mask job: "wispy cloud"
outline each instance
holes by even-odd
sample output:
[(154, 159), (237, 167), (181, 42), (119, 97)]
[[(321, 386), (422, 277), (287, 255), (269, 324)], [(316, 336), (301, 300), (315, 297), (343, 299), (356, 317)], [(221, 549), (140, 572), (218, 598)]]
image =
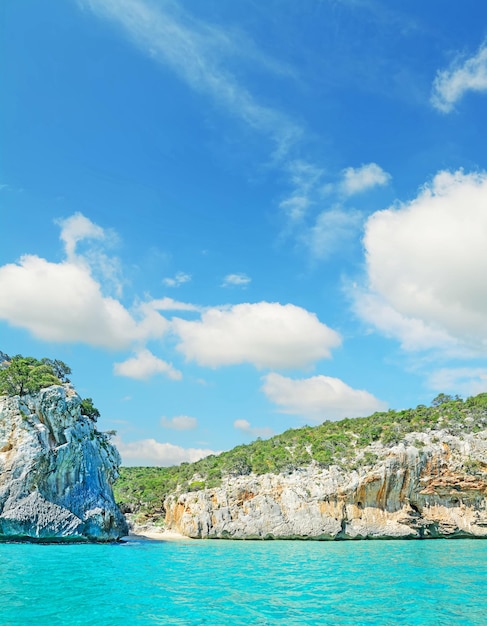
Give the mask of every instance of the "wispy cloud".
[[(194, 90), (211, 97), (214, 102), (256, 130), (263, 133), (275, 142), (275, 155), (282, 158), (302, 134), (302, 129), (287, 116), (276, 109), (261, 104), (247, 88), (243, 86), (231, 69), (229, 60), (242, 55), (239, 48), (222, 28), (201, 21), (186, 13), (178, 3), (163, 1), (153, 4), (146, 0), (82, 0), (81, 4), (88, 7), (98, 15), (118, 24), (142, 51), (157, 62), (171, 69)], [(276, 63), (260, 63), (267, 71), (274, 71)], [(255, 57), (257, 53), (255, 47), (249, 52)]]
[(333, 176), (310, 162), (297, 160), (289, 163), (287, 167), (292, 189), (286, 198), (282, 199), (279, 205), (286, 223), (282, 234), (284, 238), (291, 236), (305, 248), (313, 260), (324, 260), (346, 247), (353, 239), (357, 240), (364, 217), (360, 210), (348, 207), (350, 197), (378, 186), (385, 186), (391, 178), (390, 174), (373, 161), (356, 168), (350, 167)]
[(234, 286), (241, 287), (246, 287), (251, 281), (250, 277), (243, 273), (237, 274), (230, 274), (224, 277), (222, 284), (223, 287), (230, 287)]
[(248, 420), (242, 419), (236, 419), (233, 424), (235, 429), (253, 437), (269, 437), (276, 433), (269, 427), (256, 427), (252, 426)]
[(429, 377), (427, 383), (430, 388), (437, 391), (458, 393), (462, 395), (475, 395), (480, 393), (487, 392), (487, 369), (478, 367), (462, 367), (458, 368), (444, 368), (434, 372)]
[(149, 301), (146, 305), (154, 310), (159, 311), (201, 311), (202, 308), (192, 304), (178, 301), (168, 297), (163, 298)]
[(316, 201), (316, 194), (322, 180), (324, 173), (322, 169), (309, 162), (302, 160), (295, 160), (288, 163), (287, 170), (290, 176), (290, 182), (293, 188), (291, 193), (280, 202), (279, 206), (292, 226), (306, 217), (308, 210)]
[(164, 416), (161, 419), (161, 425), (163, 428), (181, 431), (187, 431), (196, 429), (198, 425), (197, 419), (193, 417), (184, 415), (175, 416), (170, 419)]
[(323, 260), (328, 258), (338, 251), (342, 249), (356, 236), (363, 221), (363, 216), (359, 211), (352, 209), (347, 210), (338, 204), (332, 208), (321, 212), (316, 218), (315, 223), (302, 233), (302, 240), (308, 249), (311, 255), (314, 259)]
[[(197, 18), (176, 1), (162, 0), (156, 3), (149, 0), (79, 0), (82, 6), (88, 7), (98, 16), (118, 25), (129, 39), (146, 55), (162, 66), (169, 68), (194, 91), (206, 96), (216, 105), (270, 141), (273, 166), (281, 169), (289, 177), (290, 192), (278, 203), (285, 220), (282, 236), (304, 244), (313, 257), (320, 259), (329, 256), (332, 250), (329, 243), (316, 254), (320, 240), (326, 239), (338, 242), (333, 249), (340, 247), (340, 240), (356, 235), (355, 213), (344, 211), (338, 215), (336, 209), (330, 211), (322, 204), (329, 191), (324, 183), (325, 171), (310, 159), (295, 157), (307, 132), (304, 127), (278, 108), (267, 105), (250, 87), (244, 73), (257, 63), (260, 71), (271, 72), (274, 76), (293, 77), (292, 70), (269, 58), (251, 41), (240, 33), (228, 33), (224, 28)], [(355, 169), (351, 167), (335, 177), (335, 182), (328, 185), (337, 198), (347, 197), (377, 185), (385, 184), (390, 176), (374, 162)], [(164, 279), (165, 286), (176, 287), (184, 283), (187, 275), (181, 274)], [(336, 232), (330, 231), (333, 225), (337, 226)], [(229, 280), (227, 286), (237, 284)]]
[(436, 76), (433, 85), (431, 100), (432, 105), (438, 110), (445, 113), (449, 113), (453, 110), (456, 103), (469, 91), (480, 92), (487, 91), (487, 44), (483, 43), (475, 56), (466, 59), (458, 58), (452, 63), (448, 69), (439, 71)]
[(67, 261), (72, 262), (78, 259), (76, 252), (76, 247), (79, 242), (89, 239), (104, 239), (106, 235), (104, 229), (91, 221), (82, 214), (78, 212), (68, 218), (58, 220), (57, 223), (61, 228), (60, 238), (64, 244)]
[(192, 275), (182, 272), (177, 272), (174, 277), (168, 277), (164, 278), (162, 282), (165, 286), (172, 287), (178, 287), (186, 283), (191, 281)]

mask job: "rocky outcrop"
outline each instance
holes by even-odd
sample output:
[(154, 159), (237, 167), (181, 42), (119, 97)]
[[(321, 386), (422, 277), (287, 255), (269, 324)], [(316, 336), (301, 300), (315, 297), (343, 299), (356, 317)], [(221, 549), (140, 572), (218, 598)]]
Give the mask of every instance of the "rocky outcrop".
[(401, 444), (389, 448), (377, 442), (362, 452), (378, 459), (373, 465), (358, 464), (358, 469), (349, 470), (334, 465), (325, 470), (315, 464), (286, 475), (226, 476), (221, 487), (167, 497), (165, 504), (167, 528), (195, 538), (269, 539), (273, 538), (332, 539), (471, 537), (487, 537), (487, 431), (462, 435), (452, 435), (444, 431), (431, 431), (427, 433), (409, 433)]
[(46, 541), (113, 541), (128, 533), (126, 522), (114, 500), (111, 485), (118, 475), (120, 457), (106, 435), (96, 431), (94, 421), (81, 413), (81, 399), (70, 384), (45, 388), (33, 396), (0, 396), (0, 540), (15, 539)]

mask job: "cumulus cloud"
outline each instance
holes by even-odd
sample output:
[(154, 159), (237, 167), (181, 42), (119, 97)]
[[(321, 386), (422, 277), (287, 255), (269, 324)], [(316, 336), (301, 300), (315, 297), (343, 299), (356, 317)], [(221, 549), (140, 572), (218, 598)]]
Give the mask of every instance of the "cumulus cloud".
[(244, 419), (236, 419), (233, 424), (235, 429), (253, 437), (268, 437), (273, 436), (274, 432), (270, 427), (255, 427), (251, 426), (250, 422)]
[(137, 352), (136, 356), (128, 359), (125, 362), (114, 363), (114, 374), (138, 380), (146, 380), (157, 374), (162, 374), (173, 380), (182, 380), (182, 373), (173, 367), (172, 364), (166, 362), (152, 354), (148, 349), (144, 349)]
[(161, 419), (161, 424), (163, 428), (171, 429), (181, 431), (195, 430), (198, 426), (198, 422), (196, 418), (183, 415), (170, 418), (170, 419), (164, 416)]
[(387, 337), (398, 339), (403, 349), (407, 351), (413, 351), (440, 348), (452, 354), (461, 354), (465, 352), (459, 341), (452, 337), (444, 330), (434, 325), (417, 318), (407, 316), (400, 313), (394, 308), (381, 296), (365, 291), (355, 290), (354, 297), (354, 307), (357, 314), (365, 321), (377, 329)]
[(21, 258), (18, 264), (8, 264), (0, 267), (0, 317), (14, 326), (28, 329), (37, 339), (59, 342), (80, 342), (95, 346), (111, 348), (125, 348), (134, 340), (141, 338), (144, 332), (137, 322), (118, 300), (103, 296), (99, 283), (94, 280), (86, 266), (67, 262), (53, 263), (33, 255), (26, 255)]
[(438, 72), (433, 83), (431, 102), (434, 107), (440, 111), (446, 113), (451, 112), (458, 101), (469, 91), (480, 92), (487, 91), (487, 45), (483, 44), (479, 49), (476, 55), (467, 59), (462, 60), (458, 58), (453, 62), (449, 68)]
[(167, 277), (162, 280), (163, 284), (169, 287), (178, 287), (190, 281), (192, 277), (191, 275), (183, 272), (179, 272), (173, 277)]
[(458, 368), (443, 368), (430, 374), (427, 381), (428, 387), (436, 391), (452, 393), (467, 396), (487, 392), (487, 369), (479, 367), (460, 367)]
[(314, 421), (335, 420), (347, 417), (365, 416), (377, 411), (387, 409), (387, 405), (365, 390), (357, 390), (352, 388), (339, 379), (321, 375), (303, 379), (293, 379), (274, 373), (270, 373), (262, 378), (263, 382), (262, 389), (268, 399), (279, 407), (281, 412), (298, 415)]
[(466, 174), (462, 171), (453, 172), (442, 171), (409, 203), (372, 214), (367, 222), (365, 230), (366, 267), (368, 278), (368, 290), (356, 296), (356, 307), (359, 313), (380, 329), (385, 327), (407, 347), (414, 349), (438, 348), (451, 350), (460, 348), (483, 353), (487, 350), (487, 284), (484, 278), (487, 274), (487, 172)]
[(251, 278), (243, 273), (238, 274), (229, 274), (224, 277), (222, 284), (223, 287), (237, 286), (242, 287), (247, 286), (251, 282)]
[(154, 308), (141, 303), (132, 313), (128, 311), (119, 300), (103, 293), (103, 284), (93, 276), (93, 265), (111, 280), (114, 276), (114, 265), (109, 263), (103, 253), (79, 255), (75, 247), (84, 239), (103, 239), (106, 235), (105, 231), (81, 214), (77, 213), (71, 217), (60, 221), (61, 231), (60, 237), (64, 244), (67, 258), (63, 262), (54, 263), (34, 255), (25, 255), (17, 262), (0, 266), (0, 318), (14, 326), (26, 329), (39, 339), (47, 341), (81, 343), (114, 349), (125, 348), (135, 341), (142, 341), (152, 337), (160, 337), (168, 330), (169, 322)]
[(341, 339), (338, 333), (319, 321), (317, 317), (304, 309), (291, 304), (283, 305), (276, 303), (261, 302), (253, 304), (246, 303), (224, 308), (212, 308), (204, 311), (199, 321), (173, 320), (173, 328), (180, 338), (178, 348), (186, 358), (211, 367), (244, 363), (250, 363), (259, 368), (269, 367), (276, 368), (304, 367), (330, 355), (330, 350), (340, 345)]
[(178, 465), (184, 462), (195, 462), (207, 456), (218, 453), (210, 449), (192, 448), (186, 448), (168, 443), (163, 443), (151, 438), (130, 442), (125, 442), (119, 437), (115, 437), (113, 441), (120, 453), (122, 458), (122, 462), (124, 466), (166, 466)]
[(343, 177), (340, 186), (342, 192), (346, 195), (350, 196), (367, 190), (376, 186), (383, 186), (389, 182), (391, 176), (375, 163), (368, 163), (357, 168), (349, 167), (343, 171)]

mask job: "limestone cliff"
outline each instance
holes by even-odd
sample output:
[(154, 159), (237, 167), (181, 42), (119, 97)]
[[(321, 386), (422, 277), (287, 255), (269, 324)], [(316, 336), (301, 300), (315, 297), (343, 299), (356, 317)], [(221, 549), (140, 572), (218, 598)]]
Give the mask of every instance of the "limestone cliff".
[(363, 464), (352, 470), (334, 464), (325, 469), (314, 463), (287, 474), (225, 476), (220, 487), (169, 496), (165, 501), (166, 527), (193, 538), (296, 538), (329, 539), (469, 537), (487, 537), (487, 431), (453, 434), (439, 429), (426, 432), (408, 433), (399, 445), (387, 446), (375, 441), (362, 453), (362, 458), (376, 459), (369, 465)]
[(120, 460), (118, 453), (105, 435), (96, 431), (94, 420), (81, 413), (81, 399), (70, 384), (43, 388), (37, 394), (20, 396), (0, 396), (0, 540), (21, 539), (44, 541), (113, 541), (128, 533), (126, 522), (114, 500), (111, 485), (116, 478)]

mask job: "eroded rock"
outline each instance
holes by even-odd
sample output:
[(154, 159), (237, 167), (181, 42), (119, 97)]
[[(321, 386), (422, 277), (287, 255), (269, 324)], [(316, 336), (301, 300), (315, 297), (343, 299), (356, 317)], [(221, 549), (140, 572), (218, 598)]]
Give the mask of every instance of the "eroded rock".
[[(391, 448), (376, 442), (370, 449), (378, 459), (375, 464), (350, 471), (335, 465), (323, 470), (316, 464), (287, 475), (274, 474), (225, 477), (222, 487), (170, 496), (165, 503), (167, 528), (195, 538), (295, 538), (328, 539), (469, 537), (487, 537), (487, 431), (457, 437), (441, 430), (428, 433), (410, 433), (403, 443)], [(419, 448), (414, 445), (419, 437), (423, 441)]]
[(127, 534), (128, 530), (125, 520), (113, 498), (112, 485), (118, 474), (120, 456), (106, 435), (98, 432), (92, 419), (81, 414), (81, 399), (71, 385), (51, 386), (32, 396), (0, 396), (0, 540), (17, 539), (52, 541), (114, 541)]

